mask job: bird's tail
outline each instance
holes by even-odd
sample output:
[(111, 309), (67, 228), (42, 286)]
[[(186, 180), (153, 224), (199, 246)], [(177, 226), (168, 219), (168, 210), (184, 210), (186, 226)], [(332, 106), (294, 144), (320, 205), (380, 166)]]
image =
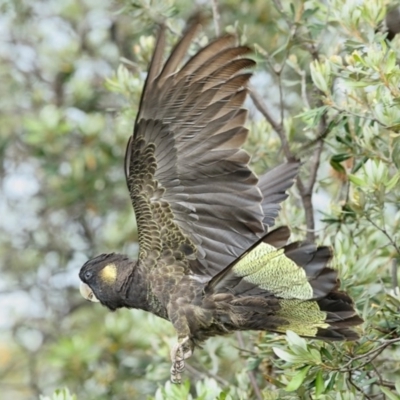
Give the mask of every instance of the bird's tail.
[(345, 292), (338, 290), (340, 282), (337, 277), (337, 271), (327, 265), (332, 257), (330, 247), (320, 246), (305, 242), (297, 242), (285, 245), (290, 233), (288, 227), (283, 227), (269, 233), (252, 248), (210, 281), (205, 291), (217, 299), (222, 299), (225, 305), (221, 310), (221, 318), (232, 323), (232, 329), (244, 329), (267, 330), (278, 332), (285, 332), (289, 329), (302, 336), (319, 338), (326, 340), (354, 340), (359, 336), (350, 328), (363, 322), (354, 309), (353, 302), (349, 295)]

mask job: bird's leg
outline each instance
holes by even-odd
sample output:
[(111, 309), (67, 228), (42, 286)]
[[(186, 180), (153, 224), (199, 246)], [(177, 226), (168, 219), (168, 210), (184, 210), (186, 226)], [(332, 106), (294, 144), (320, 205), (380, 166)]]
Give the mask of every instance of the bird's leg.
[(171, 349), (171, 359), (172, 363), (171, 368), (171, 383), (181, 383), (181, 374), (185, 368), (185, 364), (184, 360), (188, 358), (192, 355), (193, 351), (193, 345), (191, 341), (189, 335), (181, 339), (178, 339), (178, 341)]
[(178, 334), (178, 341), (171, 349), (171, 360), (172, 364), (171, 369), (171, 383), (181, 383), (181, 374), (185, 367), (185, 360), (191, 356), (193, 352), (194, 345), (191, 339), (190, 331), (188, 321), (186, 315), (187, 307), (183, 306), (179, 302), (169, 308), (169, 317), (175, 328)]

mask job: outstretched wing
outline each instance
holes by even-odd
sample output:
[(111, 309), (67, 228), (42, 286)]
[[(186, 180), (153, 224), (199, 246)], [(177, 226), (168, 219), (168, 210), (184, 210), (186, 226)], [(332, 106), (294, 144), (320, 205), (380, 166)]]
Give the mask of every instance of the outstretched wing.
[[(246, 94), (246, 85), (251, 75), (245, 70), (253, 66), (255, 62), (246, 57), (251, 50), (247, 47), (235, 45), (235, 37), (228, 35), (217, 39), (201, 50), (183, 65), (189, 47), (200, 26), (200, 17), (195, 17), (165, 63), (162, 62), (165, 45), (165, 28), (161, 26), (142, 96), (133, 136), (129, 140), (126, 153), (125, 168), (127, 182), (136, 216), (139, 235), (139, 257), (151, 267), (162, 254), (173, 254), (176, 258), (185, 259), (192, 272), (199, 274), (214, 275), (230, 263), (265, 232), (266, 223), (270, 223), (276, 215), (278, 208), (277, 204), (285, 198), (285, 191), (292, 183), (298, 164), (282, 166), (282, 170), (271, 174), (271, 179), (277, 181), (274, 188), (261, 178), (262, 187), (258, 187), (258, 179), (248, 167), (249, 156), (241, 147), (247, 136), (248, 130), (243, 126), (247, 113), (242, 107)], [(264, 197), (271, 200), (268, 204), (262, 201)]]

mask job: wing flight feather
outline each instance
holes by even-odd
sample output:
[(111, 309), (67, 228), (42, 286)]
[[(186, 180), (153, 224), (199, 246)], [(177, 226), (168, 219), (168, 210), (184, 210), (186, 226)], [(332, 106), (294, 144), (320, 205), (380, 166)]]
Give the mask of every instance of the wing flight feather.
[[(285, 190), (292, 184), (298, 168), (298, 163), (286, 164), (258, 179), (248, 166), (249, 156), (241, 147), (246, 139), (248, 132), (244, 125), (248, 113), (242, 107), (246, 94), (246, 85), (251, 76), (247, 70), (255, 65), (254, 61), (246, 57), (251, 52), (248, 47), (236, 45), (235, 37), (228, 35), (218, 38), (186, 61), (188, 50), (201, 25), (201, 18), (196, 15), (165, 63), (162, 61), (166, 42), (165, 27), (161, 26), (142, 96), (133, 134), (128, 143), (125, 161), (125, 170), (129, 189), (137, 220), (140, 246), (139, 258), (152, 260), (147, 265), (156, 266), (158, 260), (165, 252), (174, 254), (175, 258), (187, 260), (188, 271), (196, 274), (213, 276), (228, 265), (264, 234), (272, 223), (279, 209), (278, 203), (286, 198)], [(274, 184), (269, 184), (269, 177)]]

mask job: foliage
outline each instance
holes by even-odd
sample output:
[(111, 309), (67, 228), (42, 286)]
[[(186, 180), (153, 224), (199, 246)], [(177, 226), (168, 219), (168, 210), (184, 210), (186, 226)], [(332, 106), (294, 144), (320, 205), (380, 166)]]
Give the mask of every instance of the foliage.
[[(143, 312), (123, 310), (116, 313), (83, 302), (79, 295), (77, 272), (87, 258), (101, 252), (122, 251), (134, 256), (137, 251), (135, 224), (121, 168), (125, 144), (132, 127), (145, 74), (154, 42), (155, 22), (166, 16), (172, 44), (193, 9), (192, 1), (124, 0), (113, 4), (105, 0), (20, 1), (1, 2), (0, 31), (5, 45), (0, 52), (0, 125), (0, 177), (2, 185), (0, 247), (1, 263), (0, 302), (3, 315), (0, 319), (0, 390), (5, 399), (47, 399), (218, 399), (400, 399), (400, 291), (398, 286), (400, 249), (400, 67), (400, 38), (387, 42), (382, 26), (388, 4), (385, 0), (355, 1), (254, 1), (222, 0), (216, 3), (222, 31), (236, 32), (241, 40), (254, 47), (258, 67), (252, 82), (247, 149), (253, 156), (253, 167), (260, 173), (286, 159), (300, 157), (304, 163), (300, 177), (283, 209), (278, 223), (291, 225), (294, 240), (306, 238), (333, 246), (343, 286), (352, 295), (366, 324), (360, 329), (361, 339), (353, 343), (326, 343), (304, 339), (289, 331), (286, 336), (253, 332), (231, 337), (210, 339), (190, 360), (185, 383), (178, 387), (169, 383), (169, 347), (175, 340), (171, 325)], [(213, 36), (215, 27), (211, 22), (197, 40), (202, 45)], [(52, 391), (65, 385), (69, 390)]]
[(63, 389), (61, 390), (56, 390), (50, 399), (50, 397), (48, 397), (40, 396), (40, 400), (76, 400), (76, 396), (70, 394), (68, 389)]

